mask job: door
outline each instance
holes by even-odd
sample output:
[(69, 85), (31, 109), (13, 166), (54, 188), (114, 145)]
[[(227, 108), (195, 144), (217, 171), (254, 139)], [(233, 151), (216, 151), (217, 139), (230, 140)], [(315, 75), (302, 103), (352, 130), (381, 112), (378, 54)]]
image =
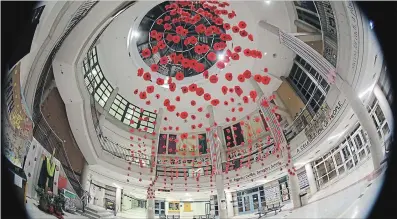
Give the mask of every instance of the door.
[(367, 155), (366, 151), (365, 150), (365, 142), (361, 132), (358, 129), (352, 136), (356, 149), (358, 153), (358, 158), (359, 156), (360, 161), (364, 159)]
[(253, 208), (252, 205), (253, 205), (252, 203), (252, 199), (251, 195), (246, 195), (248, 196), (244, 196), (243, 199), (243, 205), (244, 213), (249, 213), (251, 212)]

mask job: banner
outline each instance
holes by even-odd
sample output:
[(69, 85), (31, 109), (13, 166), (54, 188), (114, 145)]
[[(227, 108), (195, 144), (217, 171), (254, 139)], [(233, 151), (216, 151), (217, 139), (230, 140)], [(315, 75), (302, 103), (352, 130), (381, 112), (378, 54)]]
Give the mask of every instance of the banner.
[(11, 70), (6, 76), (5, 91), (5, 105), (6, 109), (3, 109), (3, 114), (2, 121), (4, 132), (3, 131), (4, 143), (3, 148), (6, 157), (15, 165), (22, 168), (23, 162), (29, 148), (33, 135), (33, 123), (27, 112), (26, 106), (23, 99), (20, 82), (20, 61)]

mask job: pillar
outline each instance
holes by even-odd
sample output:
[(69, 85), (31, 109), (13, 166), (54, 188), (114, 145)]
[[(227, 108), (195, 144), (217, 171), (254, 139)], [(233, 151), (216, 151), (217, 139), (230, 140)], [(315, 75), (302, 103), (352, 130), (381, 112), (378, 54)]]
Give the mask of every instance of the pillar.
[[(158, 144), (159, 139), (160, 131), (161, 124), (163, 120), (163, 115), (164, 111), (163, 108), (160, 108), (157, 113), (157, 118), (156, 116), (154, 131), (156, 134), (155, 144), (155, 148), (154, 153), (155, 153), (154, 157), (152, 157), (151, 161), (152, 162), (156, 163), (154, 164), (157, 165)], [(154, 169), (154, 170), (156, 169), (152, 166), (152, 170)]]
[(314, 174), (313, 169), (313, 168), (310, 162), (305, 165), (306, 174), (308, 179), (308, 181), (311, 195), (314, 195), (318, 190), (317, 185)]
[(102, 126), (106, 119), (106, 115), (107, 116), (110, 109), (119, 91), (119, 87), (116, 87), (112, 92), (110, 95), (103, 108), (102, 107), (101, 115), (99, 119), (99, 124)]
[(388, 102), (386, 97), (381, 88), (378, 84), (376, 84), (373, 91), (375, 96), (378, 101), (378, 103), (385, 117), (387, 123), (389, 127), (391, 133), (393, 133), (394, 128), (394, 124), (393, 115), (391, 108)]
[(82, 172), (80, 180), (80, 183), (82, 187), (83, 191), (88, 191), (90, 182), (88, 181), (89, 167), (88, 163), (85, 160), (85, 162)]
[(340, 87), (341, 92), (346, 98), (353, 111), (357, 117), (359, 122), (364, 130), (368, 135), (371, 147), (371, 154), (373, 165), (375, 170), (379, 169), (381, 162), (383, 158), (382, 145), (374, 123), (371, 117), (363, 103), (358, 96), (356, 92), (352, 89), (350, 85), (342, 81)]
[(233, 203), (233, 211), (234, 215), (238, 215), (239, 211), (238, 210), (238, 204), (237, 193), (235, 192), (232, 193)]
[(224, 185), (223, 176), (219, 174), (220, 175), (216, 175), (216, 184), (217, 194), (218, 206), (219, 218), (222, 219), (226, 219), (228, 218), (227, 211), (227, 206), (225, 194), (224, 189)]
[(148, 219), (152, 219), (155, 218), (155, 210), (154, 208), (155, 204), (155, 200), (153, 198), (149, 198), (148, 200), (147, 198), (147, 214), (146, 218)]
[[(346, 82), (336, 70), (334, 66), (325, 59), (321, 54), (299, 39), (279, 29), (278, 35), (280, 39), (280, 43), (293, 51), (301, 57), (315, 69), (325, 80), (329, 81), (328, 76), (331, 72), (335, 72), (335, 84), (330, 85), (337, 87), (345, 97), (348, 103), (357, 117), (361, 125), (368, 135), (371, 146), (371, 155), (374, 168), (376, 171), (379, 167), (383, 157), (382, 146), (381, 142), (377, 133), (375, 125), (366, 108), (358, 96), (356, 91), (352, 89), (351, 85)], [(259, 23), (265, 23), (267, 22), (261, 21)], [(264, 26), (260, 24), (259, 26)]]
[(121, 211), (121, 200), (122, 196), (121, 198), (122, 189), (119, 187), (117, 187), (116, 190), (116, 213)]
[(230, 218), (234, 217), (233, 201), (232, 192), (228, 191), (230, 192), (224, 192), (226, 193), (227, 209), (227, 217)]
[(293, 206), (294, 208), (298, 208), (301, 207), (301, 203), (299, 195), (300, 191), (299, 182), (297, 175), (297, 174), (293, 175), (288, 175), (289, 179), (290, 189), (289, 187), (290, 194), (289, 192), (292, 202), (293, 202)]

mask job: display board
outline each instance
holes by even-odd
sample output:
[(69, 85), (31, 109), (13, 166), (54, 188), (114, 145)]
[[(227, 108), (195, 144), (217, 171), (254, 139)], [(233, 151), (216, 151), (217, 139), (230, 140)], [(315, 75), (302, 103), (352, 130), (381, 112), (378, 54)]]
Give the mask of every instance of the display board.
[(307, 176), (306, 171), (303, 171), (297, 174), (297, 176), (299, 181), (300, 189), (303, 189), (309, 186), (309, 184)]
[(33, 123), (31, 117), (30, 117), (21, 91), (20, 76), (20, 68), (21, 64), (19, 61), (5, 77), (5, 87), (4, 91), (5, 95), (5, 105), (6, 109), (2, 108), (2, 112), (3, 142), (2, 147), (6, 157), (15, 165), (22, 168), (24, 159), (28, 151), (33, 135)]

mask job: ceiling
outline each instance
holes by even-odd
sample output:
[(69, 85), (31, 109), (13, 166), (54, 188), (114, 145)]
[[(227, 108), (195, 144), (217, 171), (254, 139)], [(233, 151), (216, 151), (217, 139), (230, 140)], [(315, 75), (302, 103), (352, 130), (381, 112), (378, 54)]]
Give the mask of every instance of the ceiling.
[[(180, 131), (191, 131), (191, 125), (203, 124), (202, 130), (209, 125), (206, 116), (206, 107), (210, 102), (192, 92), (183, 94), (180, 87), (187, 86), (193, 82), (220, 101), (219, 105), (214, 107), (215, 121), (222, 126), (226, 123), (226, 118), (236, 117), (237, 120), (257, 109), (257, 103), (251, 102), (245, 105), (241, 99), (245, 95), (249, 96), (249, 92), (254, 89), (247, 79), (243, 84), (237, 80), (237, 76), (246, 70), (250, 70), (254, 74), (264, 74), (263, 69), (268, 68), (271, 81), (268, 85), (259, 85), (265, 94), (269, 95), (278, 88), (281, 83), (280, 77), (288, 74), (293, 62), (294, 53), (279, 43), (279, 39), (271, 33), (258, 27), (258, 20), (265, 20), (288, 32), (294, 32), (297, 28), (292, 24), (295, 16), (291, 11), (292, 2), (272, 2), (268, 5), (263, 1), (230, 1), (230, 8), (236, 11), (237, 16), (229, 21), (226, 16), (225, 21), (236, 24), (243, 19), (247, 24), (246, 30), (254, 36), (254, 42), (232, 33), (234, 47), (238, 45), (244, 48), (256, 49), (263, 52), (263, 59), (247, 58), (240, 52), (240, 60), (229, 64), (221, 71), (215, 66), (209, 69), (209, 75), (218, 74), (219, 81), (215, 84), (211, 83), (201, 75), (178, 82), (176, 92), (171, 92), (166, 88), (151, 82), (145, 81), (137, 75), (137, 69), (142, 67), (147, 71), (151, 70), (144, 63), (137, 51), (134, 39), (128, 42), (131, 48), (133, 44), (136, 50), (127, 48), (128, 37), (131, 27), (133, 31), (148, 11), (159, 2), (139, 1), (116, 18), (101, 36), (97, 45), (99, 62), (106, 78), (113, 87), (119, 87), (119, 94), (132, 103), (147, 110), (153, 111), (163, 107), (163, 100), (167, 98), (176, 106), (175, 112), (164, 111), (164, 117), (167, 117), (167, 121), (162, 121), (162, 127), (178, 126)], [(138, 95), (134, 95), (134, 90), (144, 91), (150, 85), (155, 86), (155, 91), (145, 100), (141, 100)], [(221, 91), (222, 85), (232, 89), (237, 85), (241, 87), (243, 93), (240, 98), (234, 93), (228, 93), (224, 95)], [(189, 115), (186, 121), (176, 116), (176, 112), (186, 111)], [(233, 107), (237, 107), (241, 104), (244, 109), (242, 113), (230, 112)], [(223, 75), (227, 72), (233, 73), (233, 80), (228, 82)], [(200, 107), (205, 109), (200, 113), (196, 110)], [(175, 100), (177, 96), (181, 97), (179, 103)], [(192, 100), (196, 102), (195, 106), (190, 105)], [(135, 51), (130, 58), (128, 52)], [(195, 120), (191, 119), (192, 113), (196, 116)], [(146, 100), (150, 100), (150, 105), (145, 104)], [(228, 101), (228, 106), (224, 106), (224, 101)], [(160, 95), (159, 99), (155, 98), (156, 93)], [(234, 103), (230, 102), (231, 97), (235, 99)], [(155, 73), (152, 73), (152, 78), (157, 77)], [(229, 44), (227, 48), (233, 48)], [(195, 131), (201, 131), (197, 127)]]

